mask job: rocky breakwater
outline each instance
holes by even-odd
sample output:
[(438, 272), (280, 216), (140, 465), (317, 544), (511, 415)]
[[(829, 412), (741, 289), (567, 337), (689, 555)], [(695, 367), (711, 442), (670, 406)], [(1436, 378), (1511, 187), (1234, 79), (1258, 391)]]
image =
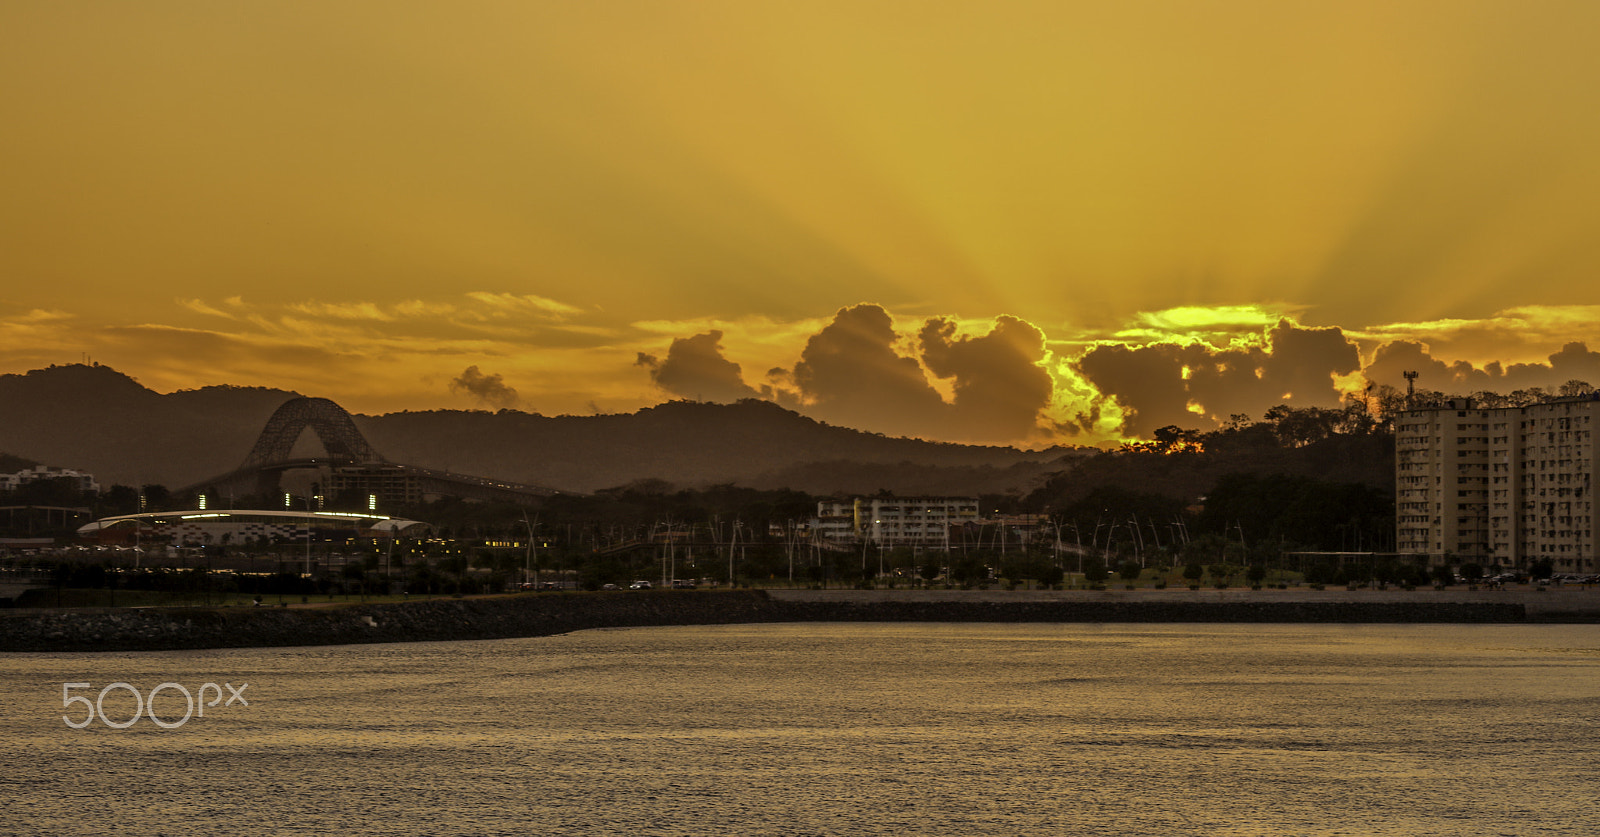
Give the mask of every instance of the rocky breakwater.
[(592, 628), (712, 624), (773, 621), (778, 618), (768, 598), (760, 591), (675, 592), (671, 591), (631, 591), (627, 593), (544, 593), (499, 597), (418, 600), (410, 602), (303, 607), (150, 608), (13, 612), (0, 616), (0, 651), (112, 651), (316, 645), (503, 638), (551, 635)]
[(0, 611), (0, 651), (112, 651), (343, 644), (546, 636), (591, 628), (783, 622), (831, 622), (1370, 623), (1506, 623), (1530, 621), (1600, 621), (1600, 613), (1571, 613), (1555, 620), (1534, 615), (1522, 602), (1444, 599), (1421, 592), (1394, 597), (1328, 594), (1277, 595), (1245, 593), (1223, 596), (1190, 592), (1115, 594), (1063, 591), (1036, 592), (922, 591), (661, 591), (542, 593), (462, 599), (433, 599), (394, 603), (279, 608), (269, 607)]

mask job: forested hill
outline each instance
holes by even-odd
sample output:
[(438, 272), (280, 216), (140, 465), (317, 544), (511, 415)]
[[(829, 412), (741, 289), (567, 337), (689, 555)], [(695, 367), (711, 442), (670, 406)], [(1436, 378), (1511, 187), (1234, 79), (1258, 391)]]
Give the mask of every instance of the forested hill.
[(872, 493), (885, 488), (901, 493), (1023, 493), (1063, 466), (1063, 458), (1083, 454), (1065, 447), (1031, 452), (1007, 447), (959, 445), (889, 437), (824, 424), (767, 402), (751, 400), (729, 405), (672, 402), (624, 415), (547, 417), (514, 411), (488, 412), (458, 411), (404, 412), (357, 419), (358, 425), (378, 450), (399, 461), (465, 473), (520, 480), (571, 490), (588, 491), (644, 479), (660, 479), (685, 487), (730, 483), (762, 488), (790, 488), (811, 493)]
[(33, 468), (42, 463), (0, 452), (0, 474), (10, 474)]
[(240, 463), (273, 411), (296, 393), (273, 389), (217, 386), (162, 395), (143, 386), (134, 379), (107, 366), (75, 364), (0, 376), (0, 450), (56, 467), (74, 468), (93, 473), (102, 484), (164, 484), (175, 487), (229, 471)]
[(1066, 508), (1100, 489), (1159, 495), (1186, 504), (1194, 503), (1229, 475), (1277, 475), (1308, 478), (1327, 483), (1362, 485), (1384, 494), (1392, 493), (1394, 484), (1394, 436), (1377, 428), (1358, 433), (1330, 433), (1314, 440), (1284, 440), (1268, 422), (1244, 428), (1204, 435), (1199, 451), (1180, 446), (1164, 449), (1159, 445), (1141, 446), (1079, 460), (1074, 467), (1057, 474), (1028, 498), (1029, 506)]
[[(726, 483), (766, 488), (789, 488), (818, 494), (878, 492), (961, 494), (1026, 492), (1084, 452), (1064, 447), (1030, 452), (1007, 447), (957, 445), (887, 437), (824, 424), (766, 402), (752, 401), (729, 405), (673, 402), (632, 414), (548, 417), (515, 411), (430, 411), (354, 417), (358, 427), (390, 461), (575, 491), (590, 491), (653, 478), (685, 488)], [(93, 472), (102, 484), (185, 486), (230, 471), (241, 463), (274, 410), (298, 393), (272, 389), (218, 386), (161, 395), (107, 366), (69, 365), (0, 377), (0, 451), (34, 461)]]
[[(592, 491), (642, 480), (662, 480), (682, 489), (730, 483), (756, 488), (789, 488), (813, 494), (871, 494), (885, 489), (904, 495), (1030, 494), (1031, 505), (1061, 508), (1103, 486), (1155, 493), (1191, 503), (1229, 473), (1278, 473), (1392, 489), (1392, 439), (1372, 428), (1356, 434), (1314, 422), (1333, 413), (1292, 410), (1253, 425), (1196, 436), (1204, 452), (1165, 453), (1160, 445), (1110, 454), (1063, 447), (1037, 451), (892, 438), (824, 424), (767, 402), (748, 401), (730, 405), (672, 402), (631, 414), (551, 417), (515, 411), (431, 411), (355, 417), (357, 425), (379, 451), (392, 461), (575, 491)], [(109, 367), (71, 365), (0, 377), (0, 451), (25, 461), (92, 471), (102, 483), (186, 485), (227, 472), (240, 464), (275, 409), (297, 394), (283, 390), (219, 386), (161, 395)]]

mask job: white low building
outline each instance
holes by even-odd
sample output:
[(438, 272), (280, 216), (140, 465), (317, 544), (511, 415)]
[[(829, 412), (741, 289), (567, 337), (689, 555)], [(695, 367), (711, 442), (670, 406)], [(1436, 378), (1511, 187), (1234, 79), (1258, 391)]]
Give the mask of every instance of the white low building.
[(159, 512), (109, 517), (82, 526), (76, 531), (80, 537), (123, 542), (143, 541), (169, 543), (178, 546), (198, 546), (228, 544), (239, 546), (252, 542), (292, 541), (310, 538), (321, 541), (367, 538), (418, 537), (430, 528), (421, 522), (368, 513), (278, 510), (239, 510), (221, 511), (191, 510), (175, 512)]
[(950, 528), (980, 521), (978, 498), (913, 497), (909, 498), (857, 498), (852, 500), (819, 502), (815, 529), (821, 539), (835, 541), (864, 540), (886, 546), (949, 546)]

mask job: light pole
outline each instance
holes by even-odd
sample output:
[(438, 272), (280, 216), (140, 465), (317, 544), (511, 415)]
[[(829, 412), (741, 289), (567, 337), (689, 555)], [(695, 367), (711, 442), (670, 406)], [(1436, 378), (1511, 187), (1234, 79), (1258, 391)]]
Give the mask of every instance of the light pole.
[(392, 559), (398, 531), (397, 527), (390, 527), (388, 531), (389, 537), (388, 549), (385, 555), (384, 570), (384, 584), (383, 595), (389, 595), (392, 591)]
[(524, 584), (530, 583), (530, 577), (535, 589), (538, 585), (537, 570), (533, 559), (535, 534), (533, 529), (536, 524), (530, 523), (525, 508), (522, 512), (523, 521), (528, 532), (528, 540), (525, 552)]
[(311, 551), (312, 518), (311, 499), (310, 495), (306, 495), (305, 499), (306, 503), (307, 515), (305, 522), (306, 537), (305, 542), (304, 573), (308, 579), (312, 574)]

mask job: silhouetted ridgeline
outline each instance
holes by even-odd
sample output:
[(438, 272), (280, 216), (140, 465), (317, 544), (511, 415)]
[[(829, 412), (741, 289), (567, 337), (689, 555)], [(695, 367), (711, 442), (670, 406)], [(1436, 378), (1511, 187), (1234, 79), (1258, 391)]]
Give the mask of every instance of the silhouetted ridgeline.
[(591, 628), (813, 621), (882, 622), (1178, 622), (1478, 623), (1527, 621), (1529, 615), (1521, 603), (1399, 600), (1382, 602), (1254, 600), (1221, 601), (1040, 599), (968, 597), (964, 600), (870, 600), (818, 592), (802, 597), (773, 597), (762, 591), (632, 591), (625, 593), (543, 594), (477, 599), (447, 599), (320, 608), (200, 608), (7, 613), (0, 616), (0, 651), (114, 651), (228, 647), (261, 647), (547, 636)]
[(161, 484), (174, 488), (237, 468), (274, 410), (296, 393), (273, 389), (219, 386), (160, 395), (110, 367), (75, 364), (0, 376), (0, 451), (54, 466), (93, 472), (103, 486)]
[(358, 426), (374, 446), (394, 461), (580, 491), (618, 486), (644, 478), (660, 478), (684, 487), (729, 483), (760, 488), (789, 488), (816, 494), (872, 493), (884, 487), (902, 493), (1003, 493), (1025, 490), (1060, 468), (1063, 457), (1080, 452), (1065, 447), (1029, 452), (1008, 447), (950, 444), (884, 436), (826, 424), (768, 402), (749, 400), (733, 404), (670, 402), (625, 415), (549, 417), (515, 411), (427, 411), (356, 417)]
[[(379, 452), (391, 461), (584, 493), (646, 479), (662, 479), (683, 487), (731, 483), (760, 488), (787, 488), (819, 494), (875, 492), (883, 487), (902, 493), (1003, 493), (1026, 490), (1063, 466), (1062, 458), (1085, 453), (1068, 447), (1029, 452), (1009, 447), (949, 444), (885, 436), (824, 424), (768, 402), (747, 401), (736, 404), (671, 402), (630, 414), (550, 417), (521, 411), (440, 410), (354, 417), (358, 427)], [(0, 376), (0, 452), (55, 466), (90, 471), (104, 484), (162, 484), (175, 489), (228, 472), (242, 462), (275, 409), (298, 393), (272, 389), (218, 386), (160, 395), (110, 367), (71, 365)]]

